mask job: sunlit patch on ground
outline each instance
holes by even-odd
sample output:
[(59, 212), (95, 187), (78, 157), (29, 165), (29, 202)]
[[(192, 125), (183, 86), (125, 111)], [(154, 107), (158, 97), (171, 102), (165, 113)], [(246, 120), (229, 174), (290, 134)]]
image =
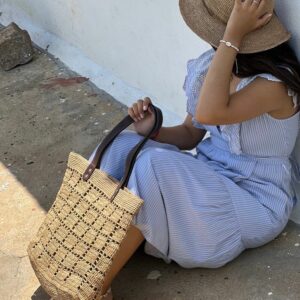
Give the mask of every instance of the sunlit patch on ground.
[(30, 238), (34, 235), (44, 218), (45, 213), (37, 201), (30, 193), (17, 179), (4, 164), (0, 161), (0, 266), (0, 299), (30, 299), (34, 292), (40, 286), (30, 265), (26, 250)]

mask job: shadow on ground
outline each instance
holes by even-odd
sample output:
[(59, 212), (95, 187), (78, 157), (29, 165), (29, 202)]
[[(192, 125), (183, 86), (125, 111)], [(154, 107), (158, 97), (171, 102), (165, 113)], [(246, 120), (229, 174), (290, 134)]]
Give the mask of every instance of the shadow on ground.
[(5, 138), (0, 145), (1, 160), (38, 201), (44, 209), (48, 210), (54, 198), (62, 180), (69, 152), (74, 151), (87, 158), (93, 149), (102, 138), (105, 130), (111, 129), (127, 112), (127, 108), (104, 92), (97, 89), (86, 79), (68, 70), (65, 66), (46, 54), (36, 51), (35, 60), (24, 66), (18, 67), (8, 72), (0, 72), (1, 105), (0, 110), (0, 135)]

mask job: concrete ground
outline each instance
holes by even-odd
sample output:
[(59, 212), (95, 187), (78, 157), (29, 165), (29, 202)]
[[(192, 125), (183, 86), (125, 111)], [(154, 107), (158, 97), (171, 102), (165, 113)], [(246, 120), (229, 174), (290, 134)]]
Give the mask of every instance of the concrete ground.
[[(0, 300), (49, 299), (40, 287), (31, 268), (26, 251), (27, 243), (35, 233), (54, 199), (62, 180), (68, 155), (71, 149), (87, 158), (104, 134), (126, 115), (127, 108), (102, 91), (98, 90), (84, 78), (78, 77), (59, 62), (48, 55), (37, 50), (33, 61), (26, 65), (18, 67), (8, 72), (0, 72), (0, 134), (1, 138), (0, 151)], [(112, 286), (115, 299), (134, 300), (229, 299), (235, 300), (262, 299), (295, 300), (300, 298), (300, 226), (290, 222), (282, 234), (266, 246), (246, 251), (235, 260), (224, 267), (217, 269), (183, 269), (175, 263), (167, 264), (161, 260), (144, 254), (142, 247), (137, 251), (117, 277)]]

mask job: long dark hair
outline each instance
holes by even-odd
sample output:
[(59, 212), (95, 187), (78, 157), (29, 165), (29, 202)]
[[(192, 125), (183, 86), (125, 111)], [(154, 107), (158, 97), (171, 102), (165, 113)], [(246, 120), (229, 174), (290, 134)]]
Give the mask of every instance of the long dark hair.
[[(278, 46), (269, 50), (264, 51), (255, 53), (248, 54), (244, 54), (238, 53), (237, 56), (238, 74), (236, 68), (236, 64), (234, 64), (233, 73), (238, 77), (242, 78), (251, 76), (256, 75), (260, 73), (269, 73), (273, 75), (281, 80), (292, 90), (300, 95), (300, 64), (294, 51), (291, 47), (288, 42), (284, 42)], [(217, 49), (214, 47), (215, 51)]]

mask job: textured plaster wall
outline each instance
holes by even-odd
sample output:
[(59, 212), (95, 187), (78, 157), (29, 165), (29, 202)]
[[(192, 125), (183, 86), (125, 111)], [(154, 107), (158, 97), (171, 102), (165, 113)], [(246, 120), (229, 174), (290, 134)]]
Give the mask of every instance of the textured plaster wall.
[(186, 61), (201, 54), (208, 46), (193, 34), (186, 26), (179, 12), (178, 1), (170, 0), (145, 0), (141, 1), (133, 0), (122, 1), (118, 0), (88, 0), (84, 1), (76, 0), (53, 0), (49, 1), (27, 0), (0, 0), (0, 4), (4, 5), (3, 18), (8, 19), (9, 14), (13, 20), (16, 13), (15, 7), (27, 15), (32, 23), (48, 32), (53, 33), (63, 40), (78, 48), (90, 59), (130, 85), (154, 96), (157, 101), (176, 113), (184, 115), (185, 109), (185, 98), (182, 87), (186, 70)]
[[(202, 41), (186, 26), (180, 14), (177, 0), (144, 0), (140, 1), (134, 0), (87, 0), (83, 1), (77, 0), (0, 0), (0, 9), (2, 13), (0, 22), (7, 23), (12, 20), (19, 21), (23, 26), (31, 31), (35, 41), (45, 46), (49, 44), (49, 50), (66, 60), (69, 65), (78, 71), (90, 76), (95, 83), (109, 92), (123, 103), (129, 104), (138, 97), (148, 95), (167, 109), (181, 116), (185, 116), (185, 96), (182, 90), (187, 60), (196, 57), (210, 46)], [(280, 17), (293, 34), (292, 44), (300, 55), (300, 28), (299, 24), (300, 2), (296, 1), (283, 1), (277, 0), (277, 10)], [(54, 37), (79, 51), (75, 52), (68, 47), (58, 46), (58, 41), (54, 42)], [(90, 60), (89, 63), (80, 58), (80, 53)], [(123, 84), (117, 84), (119, 78)], [(43, 30), (39, 35), (37, 30)], [(50, 33), (46, 36), (43, 32)]]

